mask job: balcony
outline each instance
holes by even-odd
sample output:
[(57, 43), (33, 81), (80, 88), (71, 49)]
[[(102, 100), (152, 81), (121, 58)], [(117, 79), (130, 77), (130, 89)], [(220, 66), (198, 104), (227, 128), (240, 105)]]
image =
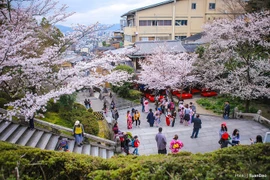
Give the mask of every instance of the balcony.
[(133, 36), (136, 35), (136, 31), (137, 33), (136, 29), (137, 31), (136, 26), (132, 26), (134, 27), (125, 27), (124, 30), (124, 34), (127, 35)]

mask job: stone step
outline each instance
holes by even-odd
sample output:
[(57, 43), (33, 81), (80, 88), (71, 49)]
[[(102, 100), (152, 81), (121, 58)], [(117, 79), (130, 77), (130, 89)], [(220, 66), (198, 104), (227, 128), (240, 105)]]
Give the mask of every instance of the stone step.
[(44, 149), (51, 150), (55, 150), (57, 145), (58, 145), (58, 141), (60, 136), (56, 135), (52, 135), (48, 143), (47, 144), (46, 148)]
[(7, 140), (8, 142), (13, 143), (15, 144), (22, 135), (24, 134), (28, 127), (24, 126), (20, 126)]
[(75, 144), (75, 140), (70, 140), (68, 143), (68, 145), (70, 152), (73, 152)]
[(93, 146), (91, 146), (91, 153), (89, 153), (93, 156), (99, 156), (99, 147)]
[(2, 132), (0, 136), (0, 140), (5, 141), (9, 138), (7, 137), (10, 137), (19, 126), (19, 124), (12, 124), (10, 125)]
[(0, 125), (0, 134), (12, 123), (7, 121), (2, 121)]
[(44, 131), (36, 131), (29, 140), (26, 145), (27, 146), (36, 147), (36, 146), (40, 140), (42, 136), (44, 133)]
[(76, 145), (75, 144), (73, 152), (76, 153), (81, 154), (82, 152), (83, 147), (84, 145), (80, 147)]
[(82, 154), (90, 155), (91, 147), (91, 145), (89, 144), (85, 144), (87, 145), (84, 145), (82, 150)]
[(30, 130), (28, 128), (19, 139), (16, 143), (17, 144), (24, 146), (25, 146), (32, 136), (36, 131), (34, 128), (34, 130)]
[(99, 148), (99, 156), (105, 159), (107, 159), (107, 150), (102, 148)]
[(42, 137), (40, 139), (36, 147), (41, 149), (45, 149), (52, 135), (51, 133), (44, 133)]
[(107, 151), (107, 158), (112, 158), (110, 157), (114, 156), (114, 151), (108, 150)]

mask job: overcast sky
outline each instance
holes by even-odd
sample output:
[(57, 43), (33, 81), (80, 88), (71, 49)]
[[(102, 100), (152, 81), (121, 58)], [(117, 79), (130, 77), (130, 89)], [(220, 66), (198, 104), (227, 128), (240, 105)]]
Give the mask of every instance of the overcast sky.
[(69, 6), (68, 11), (73, 12), (77, 12), (72, 16), (70, 17), (64, 22), (58, 24), (69, 26), (73, 24), (78, 24), (76, 23), (87, 25), (92, 24), (98, 22), (104, 24), (114, 24), (119, 23), (120, 20), (120, 16), (127, 12), (131, 10), (149, 5), (154, 4), (165, 1), (166, 0), (63, 0), (59, 2), (62, 4), (66, 4)]

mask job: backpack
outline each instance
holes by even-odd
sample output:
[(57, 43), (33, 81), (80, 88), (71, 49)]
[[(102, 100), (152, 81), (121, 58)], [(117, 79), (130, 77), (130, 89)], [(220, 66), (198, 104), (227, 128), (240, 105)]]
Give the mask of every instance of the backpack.
[(134, 138), (131, 142), (131, 146), (134, 147), (135, 140)]

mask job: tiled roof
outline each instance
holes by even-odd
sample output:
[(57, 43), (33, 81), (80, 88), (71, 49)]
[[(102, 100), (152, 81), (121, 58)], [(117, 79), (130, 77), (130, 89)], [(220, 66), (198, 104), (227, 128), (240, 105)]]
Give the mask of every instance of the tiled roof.
[(172, 40), (170, 41), (151, 41), (139, 42), (135, 42), (134, 44), (136, 51), (130, 55), (133, 56), (142, 56), (149, 55), (155, 53), (159, 47), (161, 47), (166, 48), (165, 52), (172, 52), (177, 53), (186, 52), (186, 49), (182, 46), (181, 41)]
[(198, 33), (188, 37), (184, 39), (181, 40), (183, 41), (196, 41), (202, 38), (203, 34), (202, 32), (200, 33)]
[(122, 17), (133, 14), (138, 11), (140, 11), (152, 8), (163, 5), (168, 4), (174, 2), (174, 0), (168, 0), (166, 1), (165, 1), (155, 4), (139, 8), (131, 10), (121, 16)]

